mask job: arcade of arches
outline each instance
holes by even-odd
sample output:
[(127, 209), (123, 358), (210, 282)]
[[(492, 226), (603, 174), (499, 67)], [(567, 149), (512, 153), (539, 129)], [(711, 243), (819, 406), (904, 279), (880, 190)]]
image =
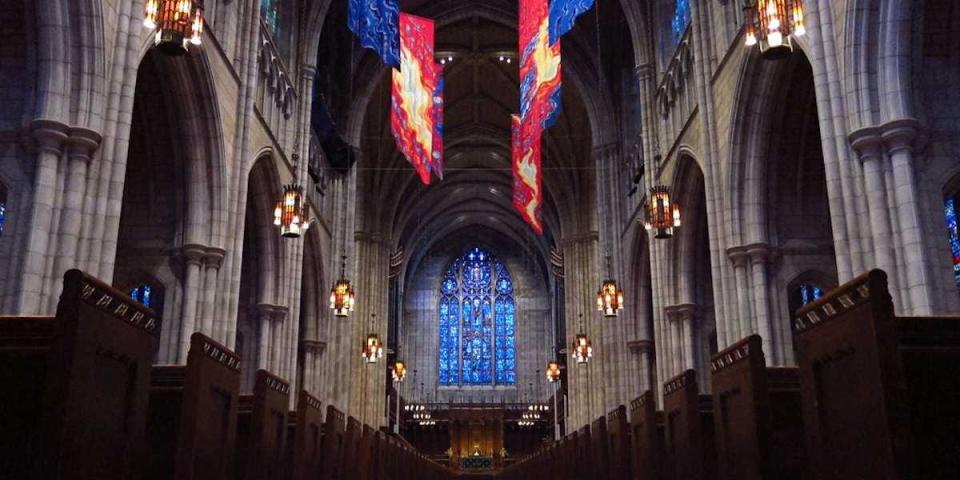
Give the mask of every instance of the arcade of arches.
[[(240, 354), (241, 391), (250, 391), (261, 368), (368, 425), (398, 432), (430, 458), (453, 463), (460, 457), (518, 458), (651, 390), (660, 400), (664, 381), (689, 369), (697, 370), (700, 392), (710, 392), (710, 356), (750, 334), (760, 334), (769, 366), (797, 364), (791, 317), (800, 307), (873, 267), (886, 270), (898, 315), (960, 314), (960, 249), (956, 213), (960, 199), (960, 34), (960, 7), (951, 0), (806, 0), (806, 31), (788, 57), (769, 61), (744, 44), (744, 15), (740, 1), (598, 0), (563, 40), (563, 112), (543, 136), (543, 235), (536, 235), (512, 206), (510, 117), (519, 103), (516, 2), (508, 0), (401, 0), (401, 10), (433, 19), (445, 77), (445, 176), (423, 186), (390, 135), (390, 70), (347, 29), (347, 0), (206, 0), (203, 42), (181, 57), (162, 54), (143, 25), (144, 0), (6, 0), (0, 10), (0, 226), (0, 315), (54, 315), (65, 271), (77, 267), (154, 309), (162, 321), (155, 364), (185, 364), (192, 332), (201, 332)], [(274, 207), (287, 184), (302, 184), (313, 222), (300, 238), (283, 238), (274, 224)], [(669, 185), (683, 220), (670, 239), (658, 239), (643, 227), (647, 194), (654, 185)], [(624, 307), (614, 319), (596, 310), (596, 289), (610, 277), (624, 290)], [(351, 281), (357, 303), (348, 317), (335, 316), (328, 304), (329, 290), (341, 275)], [(589, 336), (593, 348), (589, 364), (576, 365), (570, 347), (579, 332)], [(358, 353), (370, 332), (384, 342), (383, 359), (369, 364)], [(544, 369), (558, 360), (563, 380), (548, 384)], [(392, 382), (390, 365), (406, 362), (405, 381)], [(539, 413), (531, 422), (523, 414), (535, 405)]]

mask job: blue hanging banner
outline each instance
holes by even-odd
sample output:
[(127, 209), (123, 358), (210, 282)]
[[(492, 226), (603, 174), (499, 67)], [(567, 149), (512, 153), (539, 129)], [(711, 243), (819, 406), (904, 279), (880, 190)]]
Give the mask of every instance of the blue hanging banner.
[(399, 43), (399, 17), (400, 11), (399, 0), (349, 0), (348, 7), (348, 25), (350, 29), (359, 39), (362, 46), (373, 50), (377, 52), (385, 64), (396, 68), (400, 66)]
[(589, 10), (593, 6), (594, 0), (552, 0), (549, 9), (549, 41), (551, 46), (555, 44), (561, 37), (572, 29), (577, 17)]

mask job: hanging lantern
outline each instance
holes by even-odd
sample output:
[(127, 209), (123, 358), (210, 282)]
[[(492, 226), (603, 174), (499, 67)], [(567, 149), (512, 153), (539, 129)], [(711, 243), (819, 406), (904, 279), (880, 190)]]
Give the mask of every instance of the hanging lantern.
[(664, 186), (654, 186), (651, 190), (645, 217), (645, 227), (648, 231), (655, 230), (655, 238), (662, 239), (672, 238), (673, 234), (673, 229), (681, 227), (681, 220), (680, 207), (675, 204), (671, 204), (669, 188)]
[(597, 294), (597, 309), (602, 312), (605, 317), (614, 317), (618, 316), (618, 312), (623, 309), (623, 293), (615, 281), (611, 279), (603, 280), (603, 282)]
[(396, 361), (393, 367), (392, 372), (392, 377), (394, 381), (398, 383), (403, 382), (406, 374), (406, 367), (404, 362), (400, 361)]
[(376, 333), (371, 333), (367, 335), (367, 337), (362, 352), (362, 357), (369, 363), (376, 363), (383, 356), (383, 345)]
[(288, 238), (299, 238), (309, 227), (308, 209), (303, 194), (303, 190), (301, 186), (292, 184), (284, 186), (284, 192), (281, 200), (277, 203), (274, 213), (274, 224), (280, 228), (281, 236)]
[(581, 333), (576, 336), (573, 346), (573, 357), (578, 365), (587, 364), (592, 356), (592, 346), (590, 341), (586, 334)]
[(766, 59), (776, 59), (785, 57), (793, 51), (793, 38), (805, 35), (803, 0), (748, 0), (744, 9), (747, 28), (745, 42), (747, 46), (759, 45), (762, 57)]
[(345, 268), (346, 256), (342, 256), (341, 274), (331, 291), (330, 296), (330, 308), (334, 311), (334, 315), (338, 317), (346, 317), (354, 310), (355, 300), (355, 295), (351, 285), (350, 281), (345, 278)]
[(162, 53), (169, 55), (184, 55), (187, 51), (188, 43), (200, 46), (204, 23), (202, 3), (189, 0), (146, 0), (143, 25), (150, 30), (156, 29), (154, 44)]
[(558, 362), (548, 362), (546, 373), (546, 377), (548, 381), (552, 383), (556, 382), (560, 379), (561, 375), (561, 371)]

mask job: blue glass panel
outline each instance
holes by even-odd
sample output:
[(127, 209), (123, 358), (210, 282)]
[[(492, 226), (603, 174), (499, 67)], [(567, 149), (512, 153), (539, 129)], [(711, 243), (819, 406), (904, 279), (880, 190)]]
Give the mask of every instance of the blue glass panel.
[(134, 288), (130, 292), (130, 297), (134, 300), (148, 307), (151, 307), (151, 300), (152, 288), (150, 284), (144, 284)]
[(459, 304), (457, 298), (451, 295), (445, 295), (440, 301), (440, 326), (439, 363), (439, 379), (441, 385), (457, 385), (459, 381), (459, 357), (458, 353), (459, 331)]
[(0, 202), (0, 236), (2, 236), (4, 227), (5, 217), (5, 203), (1, 201)]
[(957, 197), (951, 197), (946, 199), (945, 204), (945, 218), (953, 257), (954, 273), (956, 283), (960, 287), (960, 232), (958, 232), (958, 224), (956, 208)]
[(671, 24), (671, 29), (673, 41), (675, 45), (679, 44), (685, 31), (689, 24), (691, 16), (689, 0), (676, 0), (676, 4), (673, 18)]
[(808, 284), (800, 284), (799, 291), (801, 306), (815, 301), (823, 296), (823, 292), (822, 289), (814, 285)]
[(496, 378), (498, 384), (515, 384), (515, 304), (513, 298), (508, 295), (500, 295), (495, 302), (496, 324), (496, 357), (497, 361)]
[(261, 18), (267, 26), (271, 33), (275, 36), (279, 28), (279, 5), (282, 0), (260, 0), (261, 10)]

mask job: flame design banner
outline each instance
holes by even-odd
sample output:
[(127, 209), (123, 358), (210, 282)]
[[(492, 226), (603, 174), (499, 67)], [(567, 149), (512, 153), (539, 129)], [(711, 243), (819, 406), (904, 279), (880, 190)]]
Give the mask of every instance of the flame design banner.
[(513, 204), (516, 209), (537, 235), (542, 235), (543, 231), (540, 215), (542, 196), (541, 148), (540, 141), (542, 130), (538, 122), (523, 122), (518, 115), (511, 115), (513, 192)]
[(577, 17), (593, 7), (594, 0), (552, 0), (549, 12), (549, 41), (551, 45), (559, 41), (562, 36), (571, 30)]
[(392, 70), (391, 111), (391, 128), (398, 148), (412, 165), (424, 184), (430, 184), (432, 171), (442, 178), (442, 156), (443, 148), (442, 137), (443, 95), (442, 72), (440, 65), (434, 62), (434, 21), (401, 12), (400, 17), (400, 70)]
[(399, 0), (349, 0), (348, 7), (348, 25), (350, 29), (359, 39), (362, 46), (376, 51), (382, 59), (385, 64), (395, 67), (400, 65), (399, 48), (399, 21), (400, 11)]

